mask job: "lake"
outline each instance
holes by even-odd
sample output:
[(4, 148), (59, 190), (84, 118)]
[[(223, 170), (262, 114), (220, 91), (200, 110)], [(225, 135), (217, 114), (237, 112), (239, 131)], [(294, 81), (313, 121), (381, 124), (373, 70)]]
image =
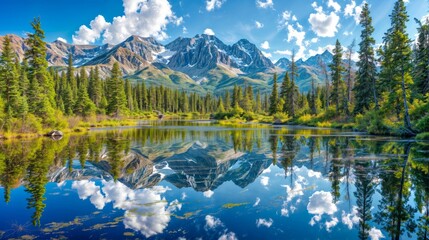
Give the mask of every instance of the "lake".
[(428, 239), (429, 225), (429, 143), (385, 137), (378, 137), (341, 130), (267, 125), (220, 125), (206, 121), (148, 121), (137, 127), (113, 129), (95, 129), (86, 134), (67, 136), (57, 141), (46, 138), (0, 143), (0, 190), (3, 194), (0, 201), (0, 238), (52, 239), (136, 239), (384, 239)]

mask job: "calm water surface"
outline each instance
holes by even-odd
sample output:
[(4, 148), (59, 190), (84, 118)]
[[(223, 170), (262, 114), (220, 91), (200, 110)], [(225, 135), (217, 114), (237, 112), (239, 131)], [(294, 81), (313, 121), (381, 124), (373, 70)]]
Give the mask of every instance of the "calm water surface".
[(375, 137), (337, 130), (267, 126), (259, 125), (219, 126), (211, 122), (149, 122), (144, 126), (134, 128), (95, 130), (86, 135), (66, 137), (58, 141), (46, 139), (0, 143), (0, 190), (3, 194), (0, 203), (0, 238), (77, 239), (146, 239), (391, 239), (427, 239), (429, 227), (429, 143)]

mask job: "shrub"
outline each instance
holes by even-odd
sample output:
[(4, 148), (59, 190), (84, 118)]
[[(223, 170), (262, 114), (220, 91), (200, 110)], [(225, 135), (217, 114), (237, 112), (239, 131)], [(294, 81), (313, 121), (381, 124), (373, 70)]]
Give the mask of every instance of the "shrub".
[(381, 111), (372, 110), (367, 112), (364, 116), (359, 115), (355, 118), (356, 122), (356, 126), (359, 130), (363, 131), (367, 131), (368, 133), (375, 134), (380, 134), (384, 135), (390, 133), (390, 130), (389, 125), (393, 125), (388, 123), (387, 123), (384, 118), (384, 114), (381, 113)]
[(423, 132), (425, 133), (421, 133), (416, 136), (416, 139), (419, 140), (429, 141), (429, 132)]
[(417, 130), (418, 130), (422, 132), (429, 132), (429, 115), (427, 115), (418, 120), (416, 126)]
[(297, 119), (297, 121), (300, 125), (301, 124), (309, 123), (313, 118), (314, 120), (314, 116), (313, 116), (309, 114), (305, 114), (301, 116)]
[(316, 125), (318, 127), (332, 127), (332, 123), (328, 121), (324, 121), (322, 122), (317, 122)]
[(42, 120), (32, 114), (28, 114), (25, 119), (25, 120), (22, 125), (21, 132), (26, 133), (37, 133), (42, 131), (42, 123), (41, 125)]
[(277, 113), (273, 115), (273, 118), (275, 122), (286, 122), (291, 119), (290, 118), (288, 115), (289, 114), (284, 113)]

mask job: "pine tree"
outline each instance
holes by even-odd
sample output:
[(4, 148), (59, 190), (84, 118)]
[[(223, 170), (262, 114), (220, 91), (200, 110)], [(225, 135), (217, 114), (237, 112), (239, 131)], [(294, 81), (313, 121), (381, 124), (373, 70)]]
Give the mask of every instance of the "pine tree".
[(132, 87), (130, 81), (127, 79), (125, 82), (125, 91), (127, 104), (127, 108), (131, 111), (134, 111), (134, 107), (133, 103), (134, 103), (132, 91)]
[(290, 104), (288, 101), (288, 99), (290, 95), (289, 93), (290, 87), (289, 73), (287, 71), (284, 76), (282, 84), (280, 88), (280, 98), (282, 98), (283, 99), (285, 103), (283, 107), (283, 112), (286, 112), (286, 114), (289, 110), (288, 104)]
[(89, 97), (87, 90), (87, 83), (88, 81), (85, 69), (86, 68), (82, 67), (81, 70), (79, 77), (80, 81), (78, 92), (76, 100), (74, 107), (74, 113), (81, 116), (85, 117), (90, 115), (94, 113), (96, 109), (96, 107)]
[(77, 89), (77, 80), (74, 71), (73, 62), (73, 58), (71, 53), (69, 53), (68, 58), (67, 75), (67, 81), (71, 88), (73, 94), (73, 98), (76, 99), (78, 90)]
[(90, 79), (89, 80), (88, 93), (91, 99), (96, 106), (98, 108), (102, 107), (101, 106), (102, 97), (103, 93), (102, 83), (99, 74), (99, 69), (97, 65), (95, 68), (96, 69), (91, 69)]
[(276, 73), (274, 74), (273, 83), (272, 92), (270, 96), (269, 103), (269, 114), (272, 115), (273, 115), (281, 111), (281, 109), (279, 109), (279, 99), (277, 85), (277, 75)]
[(318, 63), (325, 78), (325, 90), (321, 96), (322, 97), (324, 98), (324, 102), (323, 100), (325, 110), (327, 110), (329, 108), (330, 104), (329, 100), (330, 92), (330, 85), (328, 72), (327, 67), (324, 61), (320, 58), (318, 59)]
[(142, 87), (142, 94), (141, 98), (142, 102), (142, 110), (148, 110), (149, 105), (149, 101), (148, 92), (144, 81), (143, 80)]
[(333, 87), (330, 97), (332, 101), (335, 105), (337, 114), (340, 113), (340, 108), (342, 108), (341, 103), (344, 96), (344, 82), (342, 78), (342, 75), (344, 71), (344, 67), (342, 65), (342, 48), (340, 43), (337, 39), (336, 44), (333, 53), (334, 54), (332, 63), (330, 65), (332, 79), (332, 83)]
[(377, 75), (376, 68), (376, 64), (374, 48), (375, 41), (372, 35), (374, 31), (374, 27), (372, 25), (372, 17), (370, 16), (370, 12), (368, 3), (365, 3), (360, 16), (360, 23), (362, 27), (361, 37), (361, 41), (359, 44), (359, 60), (357, 63), (358, 69), (356, 79), (356, 84), (353, 90), (355, 93), (355, 103), (354, 114), (361, 113), (365, 111), (370, 109), (371, 103), (375, 104), (375, 109), (378, 109), (378, 101), (376, 85), (376, 79)]
[(242, 94), (241, 92), (241, 88), (236, 85), (234, 85), (234, 87), (233, 91), (231, 107), (234, 108), (239, 107), (240, 105)]
[(387, 91), (388, 97), (385, 107), (390, 109), (393, 106), (396, 111), (396, 115), (399, 117), (402, 112), (403, 116), (404, 126), (412, 135), (412, 128), (409, 114), (407, 97), (410, 93), (407, 86), (412, 85), (411, 70), (412, 67), (411, 62), (412, 53), (410, 45), (410, 40), (406, 31), (406, 24), (408, 20), (405, 4), (403, 0), (399, 0), (395, 2), (394, 8), (390, 16), (391, 20), (391, 28), (386, 32), (383, 44), (381, 68), (381, 80)]
[(298, 68), (295, 61), (295, 50), (293, 50), (292, 53), (291, 60), (289, 68), (290, 68), (290, 80), (291, 80), (288, 99), (289, 110), (289, 114), (293, 117), (295, 117), (296, 109), (296, 103), (298, 95), (298, 89), (296, 85), (295, 86), (296, 79), (299, 75), (298, 70)]
[(35, 32), (28, 34), (26, 41), (28, 48), (25, 53), (26, 58), (29, 64), (28, 73), (30, 81), (30, 93), (29, 100), (31, 104), (30, 107), (30, 111), (41, 117), (46, 121), (50, 121), (54, 118), (55, 96), (54, 84), (49, 73), (47, 72), (48, 63), (46, 59), (46, 45), (44, 41), (44, 32), (41, 27), (40, 19), (36, 18), (31, 24)]
[(20, 97), (18, 80), (19, 76), (19, 71), (16, 67), (15, 61), (15, 57), (11, 45), (11, 41), (9, 36), (6, 36), (3, 43), (3, 51), (0, 57), (0, 89), (4, 89), (1, 92), (3, 98), (5, 102), (5, 112), (11, 117), (16, 117), (16, 111), (19, 107), (20, 101)]
[(116, 117), (118, 117), (126, 111), (126, 98), (124, 88), (124, 84), (122, 78), (122, 74), (118, 63), (115, 62), (112, 69), (111, 73), (111, 77), (107, 80), (107, 86), (108, 92), (106, 93), (108, 104), (108, 114), (112, 114)]
[(223, 102), (222, 97), (219, 97), (217, 107), (217, 112), (225, 112), (224, 106)]
[(22, 96), (27, 96), (28, 94), (28, 90), (30, 82), (27, 76), (28, 67), (27, 60), (24, 58), (22, 62), (22, 64), (20, 68), (19, 85), (19, 90)]
[(225, 106), (225, 110), (228, 111), (230, 110), (231, 106), (231, 100), (230, 91), (226, 91), (225, 96), (225, 102), (224, 100), (225, 104), (224, 104)]
[(262, 109), (261, 103), (262, 99), (261, 101), (261, 95), (259, 90), (257, 90), (255, 103), (254, 106), (254, 112), (256, 113), (260, 113)]
[(344, 99), (345, 110), (347, 115), (349, 115), (349, 108), (353, 103), (352, 94), (352, 90), (354, 82), (354, 73), (352, 69), (352, 58), (354, 51), (355, 41), (353, 40), (352, 44), (348, 47), (347, 52), (347, 77), (346, 96)]
[(415, 89), (417, 93), (423, 96), (427, 95), (429, 92), (429, 19), (426, 19), (426, 23), (422, 24), (419, 20), (415, 19), (419, 26), (418, 31), (418, 35), (415, 53), (414, 65), (413, 76), (415, 84)]

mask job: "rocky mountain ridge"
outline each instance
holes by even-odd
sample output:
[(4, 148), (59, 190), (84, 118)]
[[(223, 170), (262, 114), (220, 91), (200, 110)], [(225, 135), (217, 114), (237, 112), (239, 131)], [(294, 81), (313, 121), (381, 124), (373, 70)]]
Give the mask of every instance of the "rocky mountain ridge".
[[(144, 81), (149, 85), (162, 85), (174, 88), (186, 89), (202, 93), (206, 91), (220, 92), (226, 89), (231, 89), (235, 84), (240, 85), (249, 84), (263, 92), (269, 92), (273, 73), (277, 72), (281, 77), (288, 68), (290, 60), (286, 58), (279, 59), (275, 64), (262, 53), (255, 44), (243, 39), (231, 45), (227, 45), (215, 36), (203, 34), (199, 34), (191, 38), (180, 37), (165, 45), (161, 44), (151, 37), (145, 38), (137, 36), (131, 36), (117, 45), (75, 45), (57, 41), (46, 43), (47, 51), (47, 58), (49, 65), (63, 71), (67, 65), (69, 53), (73, 58), (73, 63), (76, 68), (84, 67), (88, 69), (98, 65), (103, 77), (109, 76), (111, 66), (118, 61), (125, 77), (134, 82)], [(332, 60), (332, 55), (328, 50), (323, 53), (312, 57), (304, 61), (298, 59), (299, 74), (297, 84), (302, 91), (308, 91), (312, 79), (321, 84), (323, 80), (319, 65), (319, 58), (327, 64)], [(24, 52), (27, 48), (23, 38), (15, 35), (9, 35), (12, 40), (12, 47), (21, 61), (24, 57)], [(4, 37), (0, 37), (0, 53)]]

